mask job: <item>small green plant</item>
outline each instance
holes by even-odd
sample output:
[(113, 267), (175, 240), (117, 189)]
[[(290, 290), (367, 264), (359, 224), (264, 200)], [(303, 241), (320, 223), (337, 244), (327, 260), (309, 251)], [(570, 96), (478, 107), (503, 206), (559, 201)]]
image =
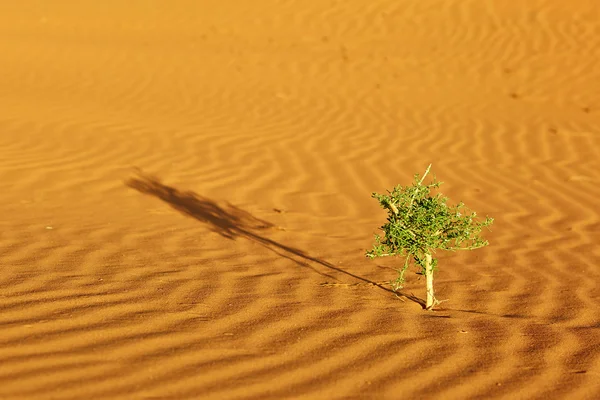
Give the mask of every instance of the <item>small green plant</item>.
[(381, 228), (384, 236), (376, 235), (374, 247), (365, 254), (370, 258), (389, 256), (405, 256), (404, 266), (398, 270), (398, 278), (391, 282), (394, 291), (401, 289), (405, 280), (404, 275), (409, 266), (411, 257), (420, 269), (421, 274), (426, 277), (426, 300), (424, 308), (430, 310), (441, 302), (435, 298), (433, 287), (433, 274), (437, 267), (437, 260), (431, 256), (439, 249), (452, 251), (476, 249), (488, 245), (488, 242), (480, 237), (482, 229), (493, 224), (493, 218), (488, 217), (478, 222), (476, 213), (470, 210), (461, 202), (454, 206), (447, 205), (448, 198), (439, 194), (431, 195), (432, 189), (438, 189), (442, 182), (437, 182), (434, 175), (432, 183), (422, 184), (431, 169), (431, 163), (421, 178), (417, 173), (411, 186), (397, 186), (387, 194), (372, 193), (372, 195), (388, 213), (387, 221)]

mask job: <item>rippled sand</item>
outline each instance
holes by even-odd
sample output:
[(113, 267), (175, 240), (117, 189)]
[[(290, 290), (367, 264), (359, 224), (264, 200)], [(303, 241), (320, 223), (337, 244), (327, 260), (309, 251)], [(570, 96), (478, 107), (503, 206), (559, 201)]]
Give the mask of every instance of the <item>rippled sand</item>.
[[(0, 318), (0, 399), (600, 399), (600, 288), (600, 10), (596, 1), (336, 0), (172, 1), (23, 1), (0, 4)], [(410, 296), (424, 297), (424, 281), (411, 272), (404, 297), (396, 297), (387, 286), (401, 260), (364, 258), (385, 215), (370, 195), (410, 181), (430, 163), (448, 197), (496, 219), (488, 247), (472, 252), (440, 255), (436, 294), (445, 301), (436, 312), (425, 312)]]

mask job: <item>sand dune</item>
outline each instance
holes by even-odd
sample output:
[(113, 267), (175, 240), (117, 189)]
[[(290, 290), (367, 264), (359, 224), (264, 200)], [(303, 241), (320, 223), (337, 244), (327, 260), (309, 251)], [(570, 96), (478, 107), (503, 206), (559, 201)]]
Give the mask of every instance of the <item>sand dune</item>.
[[(0, 5), (0, 181), (4, 186), (0, 207), (0, 393), (1, 399), (309, 399), (592, 399), (600, 397), (600, 215), (600, 11), (592, 0), (464, 1), (208, 1), (49, 2), (26, 0)], [(385, 216), (369, 195), (405, 183), (431, 163), (446, 195), (496, 219), (486, 248), (469, 253), (441, 254), (436, 283), (437, 296), (447, 300), (434, 312), (422, 311), (423, 281), (411, 273), (402, 296), (395, 296), (388, 283), (400, 261), (363, 257)]]

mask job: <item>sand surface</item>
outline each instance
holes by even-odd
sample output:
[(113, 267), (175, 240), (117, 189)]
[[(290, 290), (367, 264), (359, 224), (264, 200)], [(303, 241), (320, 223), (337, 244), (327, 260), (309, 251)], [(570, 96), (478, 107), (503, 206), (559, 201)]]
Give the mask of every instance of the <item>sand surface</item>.
[[(0, 399), (598, 399), (600, 394), (600, 10), (597, 0), (377, 0), (127, 1), (2, 1), (0, 12)], [(450, 199), (496, 219), (486, 249), (441, 255), (435, 283), (438, 297), (447, 300), (434, 312), (423, 311), (417, 302), (395, 296), (387, 286), (401, 260), (364, 258), (385, 215), (369, 194), (409, 182), (430, 163)], [(424, 281), (411, 272), (404, 293), (424, 297)]]

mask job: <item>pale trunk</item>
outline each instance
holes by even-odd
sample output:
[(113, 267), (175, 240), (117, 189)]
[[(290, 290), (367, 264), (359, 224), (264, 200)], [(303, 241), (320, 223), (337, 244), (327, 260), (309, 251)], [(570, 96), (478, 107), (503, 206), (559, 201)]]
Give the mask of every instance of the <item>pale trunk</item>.
[(426, 309), (431, 310), (435, 304), (434, 305), (435, 301), (433, 285), (433, 277), (432, 256), (429, 254), (425, 254), (425, 264), (426, 286), (427, 293), (426, 302)]

